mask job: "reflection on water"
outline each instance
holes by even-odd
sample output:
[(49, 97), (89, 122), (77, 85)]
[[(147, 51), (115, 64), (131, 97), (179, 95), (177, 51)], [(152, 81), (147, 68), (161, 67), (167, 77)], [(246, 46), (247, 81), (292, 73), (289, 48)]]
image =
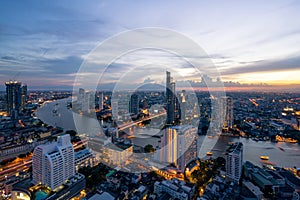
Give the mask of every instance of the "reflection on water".
[(214, 156), (220, 156), (224, 155), (224, 153), (229, 143), (236, 142), (242, 142), (244, 146), (244, 160), (248, 160), (252, 162), (257, 165), (261, 166), (263, 161), (261, 161), (260, 156), (264, 155), (269, 157), (269, 162), (273, 163), (279, 166), (286, 167), (300, 167), (300, 144), (285, 143), (279, 142), (281, 143), (274, 143), (267, 141), (268, 142), (262, 141), (257, 142), (250, 139), (233, 137), (227, 136), (220, 136), (219, 140), (214, 147), (212, 151), (214, 154)]
[[(212, 151), (214, 157), (220, 156), (224, 156), (224, 153), (229, 143), (236, 142), (242, 142), (244, 146), (244, 160), (248, 160), (259, 166), (261, 165), (260, 155), (269, 156), (269, 161), (283, 167), (300, 167), (300, 144), (284, 143), (280, 142), (278, 143), (274, 143), (262, 141), (257, 142), (250, 139), (224, 136), (209, 138), (204, 138), (204, 136), (200, 136), (198, 142), (200, 157), (204, 157), (207, 151)], [(75, 130), (79, 133), (97, 133), (101, 132), (98, 120), (77, 114), (73, 115), (71, 111), (67, 109), (66, 105), (68, 100), (64, 99), (56, 102), (47, 103), (36, 111), (36, 116), (49, 125), (62, 127), (65, 130)], [(151, 143), (154, 147), (158, 145), (159, 139), (151, 136), (155, 135), (159, 135), (159, 129), (149, 128), (136, 128), (135, 131), (134, 138), (132, 139), (133, 143), (139, 146), (144, 146)], [(210, 150), (215, 140), (218, 140), (212, 150)], [(77, 126), (75, 126), (74, 119), (76, 120)], [(56, 109), (56, 113), (52, 112)]]
[[(67, 109), (67, 99), (63, 99), (55, 102), (50, 102), (45, 104), (36, 111), (36, 116), (43, 121), (48, 124), (53, 126), (57, 126), (62, 128), (65, 130), (75, 130), (79, 133), (93, 133), (95, 134), (101, 132), (100, 126), (98, 121), (96, 119), (85, 116), (78, 114), (75, 113)], [(53, 110), (56, 110), (55, 114), (53, 114)]]

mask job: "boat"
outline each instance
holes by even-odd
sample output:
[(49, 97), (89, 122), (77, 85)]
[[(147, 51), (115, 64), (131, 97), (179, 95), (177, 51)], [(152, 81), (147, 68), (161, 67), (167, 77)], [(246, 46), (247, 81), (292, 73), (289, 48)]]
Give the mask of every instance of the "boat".
[(260, 159), (263, 160), (269, 160), (269, 156), (260, 156)]
[(208, 156), (212, 156), (214, 154), (211, 152), (207, 152), (206, 155)]
[(281, 151), (285, 151), (286, 150), (281, 147), (278, 147)]

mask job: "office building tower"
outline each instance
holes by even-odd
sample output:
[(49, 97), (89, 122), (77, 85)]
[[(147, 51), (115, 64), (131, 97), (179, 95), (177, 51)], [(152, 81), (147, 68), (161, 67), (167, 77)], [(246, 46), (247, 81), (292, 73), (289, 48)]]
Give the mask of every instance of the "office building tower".
[(85, 91), (83, 94), (83, 98), (81, 103), (83, 104), (81, 104), (82, 110), (81, 108), (82, 112), (89, 113), (93, 110), (95, 109), (95, 93), (92, 91)]
[(166, 163), (171, 163), (175, 164), (180, 171), (184, 172), (186, 164), (191, 160), (197, 157), (197, 127), (193, 127), (191, 124), (186, 126), (177, 126), (169, 127), (165, 129), (161, 138), (160, 139), (160, 144), (157, 150), (154, 155), (154, 159), (161, 162)]
[[(170, 72), (167, 71), (166, 74), (166, 101), (167, 117), (166, 124), (174, 124), (175, 120), (174, 115), (175, 108), (174, 107), (174, 91), (172, 89), (171, 82), (172, 80)], [(175, 83), (172, 85), (175, 86)]]
[(88, 97), (89, 99), (89, 112), (94, 111), (96, 106), (96, 96), (94, 91), (89, 91), (89, 94), (86, 94), (90, 96)]
[(21, 88), (21, 106), (22, 110), (25, 109), (25, 106), (27, 102), (27, 85), (23, 85)]
[(99, 110), (102, 110), (104, 105), (104, 101), (103, 94), (102, 91), (99, 95), (98, 106), (99, 104)]
[(119, 113), (118, 115), (119, 111), (118, 104), (118, 99), (113, 99), (111, 102), (112, 116), (113, 120), (118, 120), (119, 116), (118, 118)]
[(6, 109), (8, 114), (14, 119), (18, 117), (21, 107), (21, 82), (15, 81), (9, 81), (5, 83), (6, 87)]
[(156, 148), (159, 149), (155, 152), (154, 159), (160, 162), (167, 163), (172, 163), (176, 164), (177, 158), (177, 132), (175, 128), (173, 127), (169, 127), (163, 130), (162, 129), (163, 133), (160, 139), (160, 143), (158, 147)]
[(182, 126), (177, 130), (178, 134), (177, 148), (178, 158), (176, 164), (178, 168), (181, 172), (184, 172), (186, 166), (189, 162), (190, 161), (196, 158), (197, 158), (197, 136), (198, 128), (191, 125), (186, 125), (188, 126)]
[(90, 101), (91, 103), (90, 98), (90, 93), (88, 92), (84, 92), (82, 100), (82, 109), (81, 107), (82, 112), (89, 113), (90, 111)]
[(179, 123), (180, 121), (180, 107), (178, 99), (176, 98), (175, 91), (175, 83), (172, 78), (170, 72), (167, 71), (166, 74), (166, 103), (167, 115), (166, 124), (170, 125), (174, 125)]
[(231, 97), (221, 97), (219, 100), (220, 116), (221, 118), (220, 123), (221, 121), (220, 127), (224, 129), (233, 128), (233, 120), (234, 122), (233, 115), (233, 101)]
[(83, 88), (79, 88), (79, 91), (77, 99), (78, 102), (81, 103), (83, 102), (85, 91)]
[(180, 107), (181, 111), (180, 109), (181, 119), (182, 121), (186, 120), (186, 109), (187, 105), (186, 98), (186, 92), (187, 91), (183, 90), (182, 91), (180, 94), (180, 105), (181, 105)]
[(132, 94), (130, 98), (129, 107), (129, 112), (136, 115), (137, 113), (138, 115), (139, 109), (139, 98), (137, 94)]
[(34, 184), (43, 184), (49, 187), (53, 190), (63, 184), (64, 182), (75, 174), (75, 164), (74, 151), (73, 146), (70, 141), (70, 135), (64, 135), (59, 137), (57, 142), (49, 143), (51, 144), (41, 145), (37, 146), (34, 151), (33, 154), (32, 164), (33, 180), (32, 180)]
[(227, 179), (232, 181), (237, 182), (239, 181), (242, 173), (243, 159), (243, 144), (240, 142), (238, 142), (233, 144), (227, 149), (226, 154), (226, 177)]

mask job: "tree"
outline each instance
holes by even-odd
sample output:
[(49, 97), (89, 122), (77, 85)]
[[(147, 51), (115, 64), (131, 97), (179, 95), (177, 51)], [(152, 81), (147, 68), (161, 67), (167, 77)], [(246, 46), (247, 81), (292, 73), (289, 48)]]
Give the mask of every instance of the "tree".
[(151, 144), (149, 144), (144, 147), (144, 152), (149, 153), (153, 153), (155, 150)]
[(67, 129), (66, 134), (68, 134), (72, 137), (76, 136), (77, 134), (77, 132), (73, 130), (68, 130)]

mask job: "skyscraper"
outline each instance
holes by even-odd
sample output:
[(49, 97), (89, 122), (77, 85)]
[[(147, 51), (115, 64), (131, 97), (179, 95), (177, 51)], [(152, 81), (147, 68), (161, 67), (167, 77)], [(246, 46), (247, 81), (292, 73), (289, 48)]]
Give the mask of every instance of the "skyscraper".
[(58, 187), (75, 174), (75, 162), (73, 145), (71, 144), (69, 135), (64, 135), (59, 137), (57, 142), (54, 142), (50, 144), (42, 145), (36, 147), (33, 154), (33, 163), (32, 167), (33, 177), (33, 183), (38, 184), (40, 183), (49, 186), (53, 190)]
[(21, 88), (21, 108), (24, 109), (27, 102), (27, 85), (23, 85)]
[(119, 117), (118, 114), (119, 116), (119, 106), (118, 99), (112, 99), (111, 101), (112, 115), (113, 120), (117, 121)]
[(171, 125), (178, 124), (180, 121), (180, 109), (179, 102), (176, 97), (175, 94), (175, 83), (172, 78), (170, 72), (166, 71), (166, 101), (167, 117), (166, 124)]
[(221, 128), (226, 128), (224, 129), (232, 128), (233, 126), (233, 101), (231, 97), (221, 97), (219, 100), (219, 102), (220, 114), (223, 120), (223, 124), (219, 124), (221, 125)]
[(90, 96), (91, 96), (89, 92), (84, 91), (82, 102), (82, 109), (81, 107), (82, 112), (89, 113), (90, 111), (90, 101), (91, 103)]
[(79, 91), (77, 101), (80, 103), (82, 103), (84, 99), (85, 90), (83, 88), (79, 88)]
[(135, 114), (135, 115), (138, 114), (139, 110), (139, 99), (138, 95), (134, 93), (134, 94), (131, 95), (129, 105), (129, 112)]
[(99, 94), (99, 98), (98, 102), (99, 106), (99, 110), (102, 110), (104, 105), (103, 93), (102, 92)]
[(233, 144), (227, 149), (226, 154), (226, 177), (227, 179), (232, 181), (237, 182), (239, 181), (242, 173), (243, 159), (243, 144), (240, 142), (238, 142)]
[(178, 134), (175, 128), (171, 127), (169, 127), (163, 130), (163, 134), (160, 139), (160, 143), (158, 147), (159, 149), (160, 150), (156, 151), (154, 156), (155, 160), (162, 162), (172, 163), (176, 164), (177, 158), (177, 136)]
[(180, 126), (182, 127), (178, 130), (178, 138), (177, 147), (178, 157), (176, 165), (181, 172), (184, 172), (185, 168), (189, 161), (193, 159), (197, 158), (197, 136), (198, 128), (191, 125), (186, 125), (188, 126)]
[(187, 163), (191, 160), (197, 157), (197, 127), (190, 125), (185, 126), (175, 126), (169, 127), (165, 129), (161, 138), (160, 139), (159, 150), (154, 153), (154, 159), (161, 162), (174, 163), (183, 173)]
[(180, 109), (181, 113), (180, 111), (181, 115), (181, 119), (183, 122), (186, 118), (186, 109), (187, 105), (185, 104), (187, 104), (186, 99), (186, 91), (184, 90), (183, 89), (180, 95), (180, 105), (181, 105), (180, 107), (181, 111)]
[(14, 119), (18, 117), (21, 107), (21, 82), (15, 81), (9, 81), (5, 83), (6, 87), (6, 108), (9, 115)]

